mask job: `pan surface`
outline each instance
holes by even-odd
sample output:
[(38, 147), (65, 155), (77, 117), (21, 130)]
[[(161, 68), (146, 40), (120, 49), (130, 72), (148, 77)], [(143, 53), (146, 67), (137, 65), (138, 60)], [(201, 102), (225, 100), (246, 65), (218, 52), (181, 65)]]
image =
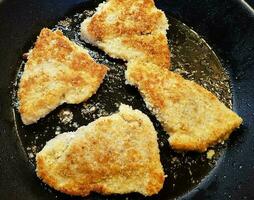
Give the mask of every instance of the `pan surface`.
[[(153, 198), (162, 199), (176, 197), (190, 190), (198, 184), (223, 158), (226, 149), (226, 145), (219, 145), (214, 148), (216, 153), (213, 159), (207, 159), (207, 153), (176, 153), (170, 149), (167, 139), (168, 137), (162, 129), (160, 124), (152, 114), (148, 111), (142, 98), (137, 90), (133, 87), (126, 85), (124, 75), (125, 65), (121, 60), (112, 59), (101, 51), (81, 41), (79, 36), (80, 24), (85, 18), (92, 15), (95, 9), (90, 9), (69, 16), (63, 20), (59, 21), (53, 29), (59, 29), (72, 40), (89, 50), (90, 55), (98, 62), (107, 65), (110, 69), (99, 89), (86, 103), (82, 103), (78, 105), (68, 105), (66, 104), (61, 106), (34, 125), (24, 126), (20, 120), (20, 116), (17, 110), (18, 101), (16, 95), (20, 76), (22, 75), (25, 61), (23, 61), (17, 74), (17, 79), (14, 84), (13, 98), (17, 131), (24, 149), (33, 168), (35, 168), (35, 156), (44, 146), (46, 142), (62, 132), (75, 131), (79, 126), (87, 124), (102, 116), (107, 116), (117, 111), (120, 104), (124, 103), (142, 111), (148, 115), (153, 122), (158, 133), (158, 142), (160, 146), (161, 160), (167, 177), (163, 188), (159, 194)], [(231, 107), (231, 94), (230, 90), (229, 77), (216, 56), (207, 44), (198, 35), (185, 25), (169, 16), (170, 29), (168, 33), (171, 48), (172, 68), (176, 73), (179, 73), (189, 79), (194, 80), (215, 93), (224, 103)], [(142, 199), (142, 196), (133, 194), (131, 198)], [(61, 199), (70, 197), (61, 195), (54, 192)], [(46, 185), (44, 189), (51, 190)], [(101, 197), (101, 199), (106, 199), (107, 197)], [(117, 198), (123, 198), (122, 195)]]
[[(125, 85), (123, 75), (125, 67), (124, 62), (110, 58), (101, 51), (81, 41), (78, 34), (79, 24), (98, 5), (99, 1), (65, 1), (60, 3), (56, 1), (22, 1), (4, 1), (0, 6), (0, 35), (2, 39), (0, 45), (1, 49), (0, 54), (1, 74), (0, 89), (1, 93), (0, 109), (2, 118), (0, 122), (1, 131), (0, 190), (4, 199), (143, 199), (142, 195), (134, 194), (121, 196), (117, 195), (105, 197), (97, 194), (93, 194), (87, 198), (71, 197), (59, 193), (42, 184), (36, 177), (34, 170), (34, 154), (41, 149), (46, 142), (60, 132), (74, 130), (79, 126), (84, 125), (103, 115), (108, 115), (116, 111), (120, 102), (125, 103), (141, 110), (149, 115), (159, 133), (159, 143), (161, 151), (161, 158), (165, 172), (168, 176), (163, 189), (159, 194), (147, 199), (169, 199), (173, 198), (194, 199), (228, 199), (251, 198), (253, 186), (249, 182), (254, 178), (253, 141), (253, 98), (254, 84), (251, 77), (254, 73), (253, 55), (254, 45), (254, 23), (253, 12), (239, 1), (230, 1), (230, 4), (222, 1), (205, 1), (201, 3), (189, 1), (157, 1), (158, 7), (165, 11), (171, 25), (168, 35), (172, 52), (172, 61), (174, 70), (189, 79), (193, 79), (212, 91), (225, 103), (230, 107), (231, 91), (233, 96), (233, 109), (243, 117), (245, 122), (241, 129), (234, 133), (226, 145), (218, 145), (214, 148), (216, 155), (213, 160), (208, 160), (205, 154), (190, 153), (182, 154), (174, 153), (170, 148), (167, 142), (167, 137), (156, 120), (145, 107), (141, 97), (135, 89)], [(84, 105), (63, 105), (35, 125), (23, 126), (15, 107), (15, 95), (18, 81), (23, 69), (23, 61), (21, 55), (29, 50), (42, 27), (60, 28), (71, 39), (89, 49), (92, 57), (98, 62), (108, 65), (111, 70), (98, 92)], [(207, 46), (190, 28), (182, 24), (182, 21), (191, 26), (212, 46), (219, 58)], [(73, 120), (69, 123), (64, 123), (62, 116), (63, 110), (73, 114)], [(11, 10), (16, 10), (16, 15), (10, 15)], [(238, 15), (231, 14), (233, 10), (237, 10)], [(229, 78), (232, 86), (229, 90)], [(187, 59), (189, 54), (192, 59)], [(219, 60), (223, 63), (223, 69)], [(226, 75), (228, 70), (230, 77)], [(215, 84), (220, 85), (214, 88)]]

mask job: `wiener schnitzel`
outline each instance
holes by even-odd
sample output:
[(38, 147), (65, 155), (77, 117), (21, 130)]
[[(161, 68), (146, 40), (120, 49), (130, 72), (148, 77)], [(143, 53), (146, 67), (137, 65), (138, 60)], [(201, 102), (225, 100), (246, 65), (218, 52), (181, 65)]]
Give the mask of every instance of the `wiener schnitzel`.
[(19, 84), (18, 94), (19, 104), (19, 110), (23, 123), (27, 125), (37, 122), (37, 120), (46, 116), (50, 112), (60, 105), (64, 103), (78, 104), (90, 98), (97, 90), (102, 82), (105, 75), (108, 69), (106, 66), (98, 64), (91, 58), (86, 50), (73, 43), (58, 30), (54, 32), (48, 29), (43, 28), (37, 40), (33, 49), (29, 53), (27, 62)]
[(127, 61), (140, 60), (152, 62), (163, 67), (169, 68), (170, 64), (170, 54), (166, 35), (166, 31), (168, 28), (168, 22), (164, 12), (156, 8), (153, 0), (108, 0), (107, 2), (101, 3), (98, 7), (96, 12), (92, 17), (85, 19), (81, 26), (81, 35), (84, 40), (100, 48), (112, 57), (115, 58), (119, 58)]
[(164, 174), (160, 159), (159, 150), (157, 140), (157, 134), (150, 119), (139, 110), (134, 110), (130, 107), (126, 105), (121, 105), (119, 112), (110, 116), (102, 117), (87, 125), (79, 128), (76, 132), (70, 132), (61, 134), (50, 140), (36, 157), (37, 165), (37, 174), (43, 181), (55, 189), (70, 195), (76, 195), (87, 196), (91, 192), (95, 192), (103, 194), (123, 194), (133, 192), (137, 192), (147, 196), (157, 194), (163, 186), (164, 180)]
[(137, 87), (143, 96), (148, 107), (156, 116), (161, 123), (165, 130), (170, 135), (169, 142), (173, 149), (180, 150), (192, 150), (201, 152), (206, 151), (208, 147), (219, 142), (219, 141), (227, 139), (234, 129), (238, 128), (242, 122), (241, 118), (222, 103), (209, 91), (192, 81), (186, 80), (179, 75), (172, 72), (167, 69), (159, 67), (151, 63), (136, 63), (127, 63), (126, 79), (129, 83)]

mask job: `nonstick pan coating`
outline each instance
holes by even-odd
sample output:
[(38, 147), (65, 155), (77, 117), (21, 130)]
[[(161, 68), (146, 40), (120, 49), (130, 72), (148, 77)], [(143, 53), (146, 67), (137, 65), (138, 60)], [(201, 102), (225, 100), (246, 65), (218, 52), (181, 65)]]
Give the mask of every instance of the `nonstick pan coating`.
[[(254, 72), (253, 60), (254, 40), (254, 21), (252, 11), (239, 1), (169, 1), (157, 1), (158, 7), (164, 10), (168, 15), (180, 20), (190, 26), (210, 44), (223, 63), (223, 65), (230, 74), (233, 96), (233, 107), (244, 119), (244, 124), (239, 131), (230, 138), (229, 144), (216, 166), (200, 184), (189, 192), (185, 192), (180, 198), (187, 199), (240, 199), (253, 198), (251, 181), (254, 177), (253, 142), (253, 99), (254, 84), (251, 79)], [(1, 119), (0, 123), (1, 131), (0, 150), (1, 154), (0, 161), (0, 183), (1, 199), (55, 199), (55, 195), (60, 199), (69, 199), (51, 191), (46, 191), (34, 174), (34, 168), (28, 158), (22, 145), (22, 140), (19, 136), (15, 122), (12, 103), (12, 90), (18, 68), (22, 60), (21, 55), (29, 49), (42, 27), (53, 27), (59, 20), (78, 12), (82, 12), (87, 7), (93, 8), (99, 2), (73, 1), (66, 1), (62, 2), (54, 1), (4, 1), (0, 6), (0, 59), (1, 72), (0, 87), (1, 96), (0, 103)], [(164, 194), (159, 199), (169, 199), (174, 196)], [(131, 199), (142, 199), (136, 195), (125, 196)], [(100, 195), (94, 195), (89, 199), (101, 199)], [(114, 196), (107, 199), (121, 199), (124, 197)]]

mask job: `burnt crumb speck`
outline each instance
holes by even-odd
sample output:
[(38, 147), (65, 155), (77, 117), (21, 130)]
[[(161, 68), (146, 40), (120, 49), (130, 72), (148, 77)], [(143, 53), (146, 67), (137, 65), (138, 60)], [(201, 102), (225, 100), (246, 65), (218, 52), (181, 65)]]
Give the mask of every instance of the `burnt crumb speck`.
[(63, 109), (63, 111), (62, 109), (58, 115), (59, 119), (61, 123), (66, 124), (71, 123), (73, 119), (73, 115), (72, 111), (71, 111), (68, 109)]
[(29, 53), (27, 52), (28, 53), (24, 53), (22, 56), (22, 58), (26, 61), (28, 59)]

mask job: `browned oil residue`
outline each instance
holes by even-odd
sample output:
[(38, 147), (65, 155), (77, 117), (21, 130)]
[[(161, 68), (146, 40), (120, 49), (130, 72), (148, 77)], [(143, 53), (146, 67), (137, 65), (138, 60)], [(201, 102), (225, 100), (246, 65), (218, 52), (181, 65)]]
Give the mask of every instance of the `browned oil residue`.
[(220, 100), (230, 108), (232, 108), (232, 103), (231, 101), (232, 97), (230, 87), (230, 82), (228, 73), (226, 72), (218, 58), (213, 51), (209, 46), (203, 39), (199, 37), (197, 33), (192, 30), (184, 24), (175, 19), (171, 18), (169, 20), (171, 26), (170, 27), (168, 33), (170, 41), (172, 55), (171, 56), (173, 71), (177, 72), (187, 79), (192, 80), (201, 85), (217, 96)]

